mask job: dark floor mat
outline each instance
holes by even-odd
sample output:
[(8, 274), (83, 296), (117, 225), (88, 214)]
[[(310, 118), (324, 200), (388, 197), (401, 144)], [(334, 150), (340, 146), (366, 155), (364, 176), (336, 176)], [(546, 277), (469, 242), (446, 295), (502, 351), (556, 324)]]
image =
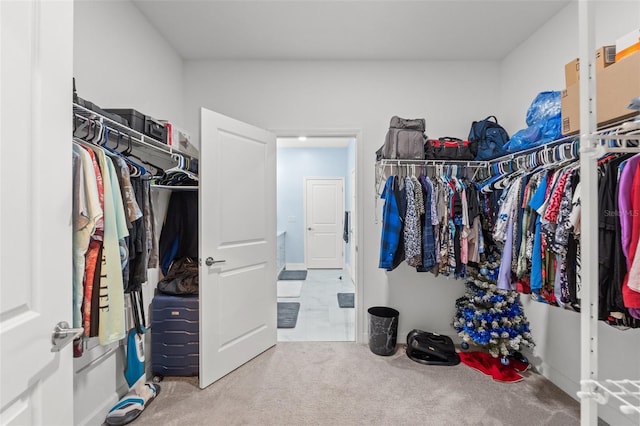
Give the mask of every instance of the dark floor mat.
[(300, 307), (300, 303), (296, 302), (277, 302), (277, 328), (295, 328), (297, 321), (299, 311)]
[(278, 280), (306, 280), (307, 272), (306, 270), (282, 270), (278, 276)]
[(354, 308), (354, 293), (337, 293), (337, 297), (339, 306), (341, 308)]

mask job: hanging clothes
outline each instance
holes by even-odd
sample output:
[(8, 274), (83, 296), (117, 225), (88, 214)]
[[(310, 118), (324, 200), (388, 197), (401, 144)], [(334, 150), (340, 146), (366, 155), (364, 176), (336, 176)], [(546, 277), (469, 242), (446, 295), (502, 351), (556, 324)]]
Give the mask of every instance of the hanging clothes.
[(171, 193), (166, 215), (162, 230), (160, 236), (159, 245), (160, 267), (165, 276), (168, 272), (169, 268), (174, 259), (187, 257), (198, 258), (198, 192), (194, 191), (177, 191)]

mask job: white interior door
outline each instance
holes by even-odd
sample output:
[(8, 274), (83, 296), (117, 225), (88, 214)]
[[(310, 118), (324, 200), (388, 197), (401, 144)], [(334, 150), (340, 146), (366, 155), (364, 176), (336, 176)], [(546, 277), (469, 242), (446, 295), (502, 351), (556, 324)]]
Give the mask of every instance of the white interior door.
[(343, 239), (344, 205), (344, 178), (305, 178), (305, 262), (308, 268), (341, 269), (344, 265), (344, 243)]
[(200, 183), (200, 254), (201, 262), (200, 285), (200, 386), (204, 388), (277, 343), (276, 244), (276, 142), (274, 134), (202, 108), (201, 112)]
[(52, 353), (52, 331), (59, 321), (72, 322), (72, 288), (71, 169), (73, 3), (69, 1), (0, 1), (0, 294), (0, 424), (14, 425), (42, 424), (73, 425), (73, 373), (71, 345)]

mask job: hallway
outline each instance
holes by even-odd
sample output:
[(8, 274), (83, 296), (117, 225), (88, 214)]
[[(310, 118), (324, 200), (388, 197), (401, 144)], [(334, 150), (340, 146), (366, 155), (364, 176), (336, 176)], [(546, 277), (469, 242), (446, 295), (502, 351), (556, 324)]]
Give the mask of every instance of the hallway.
[(301, 289), (299, 297), (278, 297), (278, 302), (300, 302), (300, 308), (296, 327), (288, 329), (278, 329), (278, 341), (355, 341), (355, 308), (340, 308), (338, 304), (337, 293), (353, 293), (355, 288), (346, 270), (328, 269), (312, 269), (308, 271), (306, 280), (302, 281)]

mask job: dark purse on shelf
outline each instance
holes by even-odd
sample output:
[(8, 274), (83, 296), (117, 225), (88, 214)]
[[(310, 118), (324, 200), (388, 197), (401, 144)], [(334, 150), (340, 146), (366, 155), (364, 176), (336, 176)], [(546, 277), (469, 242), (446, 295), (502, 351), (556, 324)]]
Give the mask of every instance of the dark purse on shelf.
[(195, 294), (199, 294), (199, 267), (197, 261), (189, 257), (175, 259), (170, 266), (166, 276), (158, 282), (157, 289), (162, 293), (174, 295)]
[(458, 138), (448, 137), (442, 137), (438, 139), (428, 139), (425, 145), (425, 155), (426, 159), (437, 160), (453, 160), (468, 161), (473, 160), (475, 156), (471, 148), (471, 143)]

